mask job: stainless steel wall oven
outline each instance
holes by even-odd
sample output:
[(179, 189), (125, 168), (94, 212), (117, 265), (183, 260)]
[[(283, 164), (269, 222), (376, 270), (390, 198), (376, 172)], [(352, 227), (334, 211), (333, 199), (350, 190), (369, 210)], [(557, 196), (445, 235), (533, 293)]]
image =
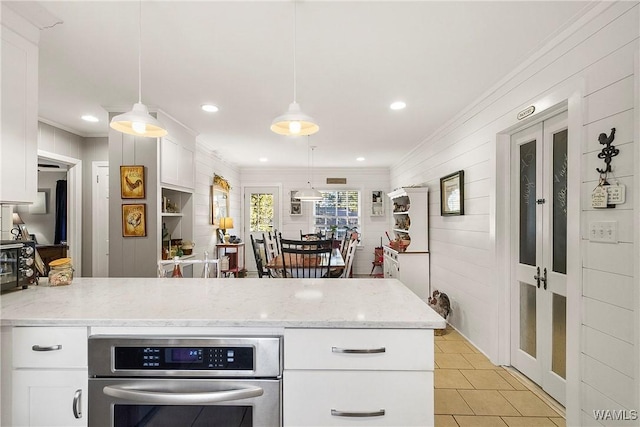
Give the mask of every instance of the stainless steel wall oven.
[(93, 336), (89, 338), (89, 384), (88, 419), (90, 427), (175, 426), (242, 427), (265, 426), (282, 426), (282, 337), (265, 336), (243, 337), (159, 337)]

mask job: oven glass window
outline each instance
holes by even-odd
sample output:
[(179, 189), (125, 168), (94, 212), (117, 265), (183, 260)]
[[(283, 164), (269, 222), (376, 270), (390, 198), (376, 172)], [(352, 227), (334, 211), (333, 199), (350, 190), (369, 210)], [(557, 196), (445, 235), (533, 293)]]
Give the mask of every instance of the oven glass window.
[(253, 410), (252, 406), (182, 406), (125, 405), (114, 405), (114, 427), (173, 427), (177, 426), (210, 427), (251, 427), (253, 423)]

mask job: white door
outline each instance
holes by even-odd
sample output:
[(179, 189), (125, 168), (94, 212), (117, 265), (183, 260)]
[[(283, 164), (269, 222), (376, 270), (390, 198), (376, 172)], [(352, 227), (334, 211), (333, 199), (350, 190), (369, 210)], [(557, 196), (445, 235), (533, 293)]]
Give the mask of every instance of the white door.
[(92, 209), (93, 213), (92, 224), (92, 277), (108, 277), (109, 265), (109, 221), (108, 217), (109, 207), (109, 169), (108, 162), (93, 162), (93, 190)]
[(251, 272), (256, 272), (257, 268), (250, 236), (261, 239), (263, 233), (272, 232), (280, 229), (279, 223), (280, 213), (279, 188), (274, 186), (266, 186), (264, 187), (245, 187), (244, 198), (244, 239), (247, 255), (245, 262), (247, 270)]
[(511, 355), (512, 365), (543, 388), (548, 393), (561, 403), (565, 404), (566, 340), (566, 272), (567, 250), (566, 238), (567, 226), (567, 172), (568, 162), (567, 139), (567, 116), (566, 112), (512, 135), (512, 232), (513, 244), (512, 293), (512, 334)]

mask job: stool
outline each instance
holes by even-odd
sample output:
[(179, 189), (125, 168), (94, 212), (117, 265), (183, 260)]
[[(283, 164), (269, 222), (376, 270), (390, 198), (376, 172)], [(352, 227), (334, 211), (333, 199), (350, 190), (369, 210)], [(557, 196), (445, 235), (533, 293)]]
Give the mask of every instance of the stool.
[(374, 274), (376, 267), (381, 267), (379, 268), (383, 269), (383, 259), (384, 261), (383, 252), (383, 248), (381, 247), (376, 247), (374, 251), (374, 261), (372, 261), (372, 268), (370, 274), (370, 276), (372, 276), (376, 278), (383, 278), (384, 276), (384, 272), (382, 272)]

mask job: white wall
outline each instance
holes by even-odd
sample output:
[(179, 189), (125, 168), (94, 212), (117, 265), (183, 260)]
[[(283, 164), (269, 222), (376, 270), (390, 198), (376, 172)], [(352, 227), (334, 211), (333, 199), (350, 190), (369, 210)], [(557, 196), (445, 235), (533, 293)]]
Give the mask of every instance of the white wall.
[(30, 234), (34, 234), (38, 243), (48, 245), (54, 244), (55, 231), (56, 197), (56, 192), (57, 180), (67, 180), (67, 173), (65, 169), (61, 172), (38, 172), (38, 192), (42, 191), (46, 192), (46, 213), (42, 214), (35, 214), (30, 213), (30, 205), (21, 205), (15, 206), (14, 210), (19, 213), (20, 217), (24, 222), (27, 229)]
[[(334, 190), (338, 189), (357, 190), (361, 192), (362, 230), (362, 238), (361, 245), (358, 249), (354, 261), (353, 274), (370, 274), (374, 254), (374, 248), (380, 245), (380, 238), (385, 242), (384, 232), (390, 230), (389, 200), (385, 197), (386, 216), (376, 217), (368, 215), (370, 211), (370, 191), (375, 190), (382, 190), (385, 194), (390, 191), (389, 180), (389, 170), (385, 168), (313, 168), (314, 187), (319, 190)], [(284, 237), (299, 238), (300, 230), (304, 232), (313, 231), (312, 210), (312, 203), (302, 203), (302, 216), (289, 216), (289, 197), (290, 191), (306, 187), (308, 179), (308, 170), (304, 168), (242, 168), (240, 178), (243, 185), (259, 185), (263, 183), (282, 186), (281, 204), (282, 208), (282, 222), (280, 229)], [(347, 179), (347, 184), (325, 184), (327, 177)]]
[[(391, 187), (421, 183), (428, 185), (431, 193), (430, 226), (431, 284), (449, 294), (453, 305), (452, 324), (495, 361), (504, 360), (504, 313), (506, 309), (500, 286), (508, 272), (500, 262), (499, 253), (504, 242), (496, 239), (501, 209), (499, 171), (498, 134), (517, 124), (516, 113), (529, 105), (537, 105), (537, 113), (568, 99), (577, 91), (582, 94), (577, 103), (583, 109), (575, 111), (569, 104), (569, 115), (578, 118), (578, 132), (570, 137), (570, 143), (579, 144), (582, 157), (572, 164), (579, 165), (582, 192), (574, 195), (578, 207), (582, 244), (568, 248), (578, 261), (576, 277), (583, 277), (576, 283), (569, 283), (569, 291), (577, 296), (568, 311), (581, 318), (568, 355), (569, 370), (576, 373), (567, 386), (567, 425), (599, 425), (593, 418), (593, 409), (639, 409), (638, 352), (638, 243), (637, 239), (638, 195), (637, 157), (638, 141), (638, 97), (639, 7), (637, 2), (599, 3), (587, 17), (555, 39), (448, 124), (426, 140), (391, 170)], [(596, 183), (595, 167), (603, 164), (596, 156), (601, 148), (596, 140), (600, 132), (609, 133), (612, 126), (617, 129), (615, 144), (621, 154), (613, 160), (614, 173), (627, 188), (627, 202), (613, 209), (595, 211), (590, 206), (590, 194)], [(460, 169), (465, 171), (465, 216), (452, 218), (439, 216), (439, 178)], [(588, 223), (595, 220), (618, 220), (620, 241), (617, 245), (588, 242)], [(620, 424), (638, 425), (636, 420)]]
[[(196, 177), (194, 197), (194, 238), (195, 246), (194, 251), (202, 258), (205, 250), (209, 252), (211, 258), (216, 258), (215, 252), (216, 236), (216, 228), (211, 223), (211, 212), (210, 187), (213, 183), (214, 174), (222, 176), (229, 182), (231, 189), (229, 194), (230, 208), (230, 215), (238, 226), (241, 224), (241, 201), (242, 197), (239, 172), (236, 167), (225, 162), (199, 143), (196, 144)], [(200, 277), (202, 269), (198, 265), (194, 270), (194, 277)], [(250, 246), (244, 249), (250, 250)]]

